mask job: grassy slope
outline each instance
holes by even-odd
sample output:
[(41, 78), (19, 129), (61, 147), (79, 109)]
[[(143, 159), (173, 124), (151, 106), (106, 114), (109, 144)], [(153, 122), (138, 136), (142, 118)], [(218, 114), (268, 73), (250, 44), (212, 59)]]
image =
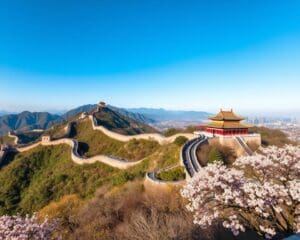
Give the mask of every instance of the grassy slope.
[(103, 108), (98, 112), (94, 114), (95, 117), (97, 121), (98, 125), (101, 125), (112, 131), (113, 131), (126, 135), (132, 135), (144, 133), (153, 133), (158, 131), (148, 125), (135, 121), (135, 120), (125, 116), (108, 108)]
[(82, 121), (78, 121), (74, 127), (73, 135), (79, 142), (79, 151), (88, 157), (97, 155), (98, 154), (112, 155), (130, 160), (138, 160), (142, 159), (156, 151), (160, 145), (156, 141), (142, 140), (132, 140), (126, 143), (118, 141), (107, 136), (100, 131), (96, 131), (92, 129), (91, 123), (89, 119), (86, 119)]
[(286, 134), (281, 131), (277, 129), (272, 129), (264, 127), (255, 127), (251, 129), (251, 132), (258, 133), (262, 134), (261, 135), (262, 141), (262, 145), (265, 146), (274, 145), (280, 147), (284, 146), (286, 144), (293, 144), (294, 142), (289, 139), (288, 138)]
[(180, 157), (180, 153), (181, 147), (173, 143), (163, 146), (160, 147), (162, 148), (158, 151), (157, 151), (155, 156), (153, 156), (153, 160), (155, 161), (157, 170), (163, 168), (176, 165), (179, 164)]
[(14, 141), (15, 139), (6, 135), (2, 136), (0, 136), (0, 143), (3, 144), (14, 145)]
[(44, 132), (25, 132), (23, 133), (18, 133), (17, 135), (19, 138), (19, 143), (22, 144), (28, 144), (33, 143), (38, 141), (43, 133)]
[(57, 124), (53, 126), (49, 129), (45, 131), (43, 135), (49, 135), (53, 138), (51, 139), (57, 139), (61, 138), (65, 136), (65, 128), (67, 123), (65, 121), (64, 123), (58, 124)]
[[(127, 170), (120, 170), (113, 168), (101, 163), (80, 166), (73, 163), (70, 157), (70, 148), (66, 145), (52, 146), (46, 147), (40, 146), (27, 152), (12, 155), (6, 165), (0, 169), (0, 214), (31, 213), (40, 209), (48, 204), (66, 195), (77, 194), (83, 199), (92, 196), (97, 188), (104, 186), (112, 187), (121, 185), (126, 182), (136, 179), (142, 180), (146, 172), (152, 170), (175, 165), (179, 163), (180, 146), (176, 145), (175, 143), (161, 146), (155, 141), (143, 140), (133, 140), (127, 143), (117, 141), (108, 137), (99, 131), (93, 130), (89, 119), (79, 121), (74, 125), (72, 136), (78, 139), (80, 143), (81, 150), (87, 156), (92, 156), (98, 154), (103, 154), (112, 155), (127, 159), (134, 160), (145, 158), (145, 160), (140, 164)], [(50, 132), (55, 135), (57, 129), (59, 133), (62, 127), (58, 127)]]
[(197, 127), (195, 126), (189, 126), (185, 128), (171, 128), (167, 129), (164, 133), (165, 136), (167, 137), (180, 133), (192, 133), (197, 130)]
[(46, 205), (52, 200), (56, 200), (65, 195), (75, 193), (84, 198), (92, 196), (97, 188), (104, 185), (114, 186), (122, 184), (129, 180), (132, 180), (138, 177), (143, 177), (148, 167), (148, 160), (142, 163), (125, 171), (119, 170), (100, 163), (80, 166), (73, 163), (70, 158), (70, 148), (66, 145), (51, 147), (39, 147), (25, 153), (16, 154), (15, 160), (0, 170), (0, 214), (12, 214), (17, 212), (26, 213), (31, 213), (38, 210)]
[(168, 170), (162, 171), (157, 174), (157, 176), (160, 180), (167, 181), (176, 181), (185, 179), (185, 175), (184, 168), (185, 167), (179, 166)]

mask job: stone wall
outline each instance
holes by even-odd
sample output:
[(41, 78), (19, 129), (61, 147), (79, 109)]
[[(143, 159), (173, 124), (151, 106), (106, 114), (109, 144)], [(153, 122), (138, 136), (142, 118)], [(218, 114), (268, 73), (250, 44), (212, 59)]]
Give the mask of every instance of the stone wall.
[[(235, 150), (238, 157), (241, 156), (248, 155), (244, 148), (238, 143), (237, 139), (233, 136), (218, 136), (220, 137), (215, 137), (215, 139), (219, 139), (218, 140), (221, 145), (227, 146)], [(246, 135), (239, 135), (244, 141), (247, 145), (252, 143), (257, 145), (258, 146), (262, 145), (261, 144), (261, 138), (260, 134), (248, 134)]]
[(61, 139), (53, 141), (45, 142), (41, 142), (25, 147), (15, 149), (19, 152), (24, 152), (32, 149), (40, 145), (45, 146), (52, 146), (56, 145), (65, 144), (69, 145), (71, 148), (71, 157), (73, 161), (77, 164), (81, 165), (86, 164), (91, 164), (97, 162), (101, 162), (111, 166), (114, 167), (121, 169), (126, 169), (130, 167), (134, 166), (142, 162), (143, 160), (144, 159), (137, 161), (133, 162), (129, 162), (117, 158), (113, 158), (105, 155), (99, 155), (88, 158), (83, 157), (78, 154), (78, 143), (76, 140), (64, 138), (65, 139)]
[(182, 187), (186, 182), (185, 180), (177, 181), (164, 181), (160, 180), (155, 177), (155, 173), (153, 172), (149, 172), (145, 174), (144, 186), (147, 188), (155, 188), (159, 187), (163, 188), (178, 187)]
[(127, 142), (133, 139), (140, 139), (153, 140), (158, 142), (163, 145), (164, 144), (172, 143), (179, 136), (183, 136), (190, 140), (196, 138), (197, 136), (198, 135), (187, 133), (181, 133), (168, 137), (166, 137), (160, 134), (156, 133), (139, 134), (135, 135), (123, 135), (109, 130), (102, 126), (98, 126), (95, 119), (91, 114), (90, 117), (89, 115), (90, 119), (91, 120), (93, 129), (96, 130), (102, 131), (103, 133), (111, 138), (118, 140), (118, 141)]
[(7, 152), (6, 150), (0, 150), (0, 165), (4, 159)]
[[(32, 149), (40, 145), (47, 146), (62, 144), (68, 144), (71, 148), (71, 156), (73, 161), (77, 164), (90, 164), (94, 163), (98, 161), (117, 168), (121, 169), (125, 169), (131, 167), (140, 163), (144, 159), (137, 161), (133, 162), (129, 162), (121, 159), (111, 157), (104, 155), (99, 155), (88, 158), (83, 157), (78, 154), (78, 142), (73, 139), (64, 138), (59, 140), (51, 141), (51, 139), (44, 141), (46, 140), (24, 147), (22, 147), (15, 149), (19, 152), (24, 152)], [(101, 131), (108, 136), (114, 139), (125, 142), (129, 141), (133, 139), (144, 139), (157, 141), (161, 144), (165, 144), (173, 142), (178, 136), (184, 136), (189, 139), (193, 139), (197, 137), (197, 135), (191, 134), (177, 134), (170, 137), (166, 137), (160, 134), (155, 133), (151, 134), (141, 134), (129, 136), (120, 134), (109, 130), (101, 126), (97, 126), (94, 117), (90, 115), (89, 117), (91, 121), (93, 129)], [(64, 128), (67, 134), (70, 130), (70, 123)]]
[(10, 130), (8, 133), (8, 137), (14, 138), (14, 144), (17, 145), (19, 141), (19, 140), (18, 136), (14, 135)]
[(261, 135), (259, 134), (250, 134), (246, 135), (241, 135), (241, 137), (248, 145), (250, 144), (254, 144), (258, 146), (261, 146)]

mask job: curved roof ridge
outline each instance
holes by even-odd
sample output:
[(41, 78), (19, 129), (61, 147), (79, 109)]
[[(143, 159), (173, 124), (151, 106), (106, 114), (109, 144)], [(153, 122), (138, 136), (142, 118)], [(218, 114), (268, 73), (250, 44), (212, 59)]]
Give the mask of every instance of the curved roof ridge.
[(228, 120), (235, 121), (240, 121), (246, 119), (244, 118), (239, 116), (234, 113), (232, 109), (229, 111), (225, 111), (221, 109), (220, 110), (220, 111), (216, 116), (208, 118), (211, 120), (220, 121)]

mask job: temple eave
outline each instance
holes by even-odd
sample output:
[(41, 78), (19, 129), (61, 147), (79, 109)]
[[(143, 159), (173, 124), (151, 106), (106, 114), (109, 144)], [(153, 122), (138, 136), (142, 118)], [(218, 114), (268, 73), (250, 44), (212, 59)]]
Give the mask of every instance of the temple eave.
[(208, 124), (204, 126), (207, 128), (223, 129), (247, 129), (253, 126), (249, 125), (242, 125), (244, 124), (236, 125), (220, 125)]

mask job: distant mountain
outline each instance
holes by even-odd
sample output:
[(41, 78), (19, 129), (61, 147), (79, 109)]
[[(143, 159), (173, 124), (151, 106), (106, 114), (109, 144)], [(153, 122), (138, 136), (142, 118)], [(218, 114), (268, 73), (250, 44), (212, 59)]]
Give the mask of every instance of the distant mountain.
[(0, 116), (11, 114), (14, 114), (12, 112), (2, 111), (0, 111)]
[(123, 108), (119, 108), (109, 105), (108, 104), (108, 108), (125, 116), (133, 119), (142, 123), (151, 124), (157, 122), (153, 119), (148, 117), (143, 114), (136, 112), (127, 111), (127, 110)]
[[(6, 115), (0, 116), (0, 135), (5, 134), (10, 130), (25, 131), (36, 129), (47, 129), (53, 125), (61, 122), (65, 120), (69, 120), (79, 114), (83, 112), (89, 112), (95, 109), (98, 106), (95, 104), (88, 104), (70, 110), (65, 113), (61, 115), (48, 113), (49, 112), (31, 112), (25, 111), (21, 113), (17, 114), (8, 114), (5, 112)], [(153, 108), (137, 108), (125, 109), (112, 106), (108, 104), (107, 108), (127, 118), (133, 119), (134, 121), (145, 124), (155, 124), (160, 122), (169, 121), (200, 121), (208, 118), (212, 114), (206, 112), (200, 111), (178, 111), (166, 110), (161, 108), (157, 109)]]
[(60, 116), (64, 119), (67, 120), (71, 118), (72, 118), (80, 113), (85, 112), (89, 112), (97, 107), (97, 105), (95, 104), (86, 104), (88, 105), (83, 105), (75, 108), (68, 111), (62, 115)]
[(162, 108), (155, 109), (157, 108), (128, 108), (130, 109), (126, 109), (130, 112), (137, 113), (141, 114), (146, 117), (154, 120), (158, 122), (167, 121), (199, 121), (207, 119), (207, 118), (213, 114), (211, 114), (207, 112), (201, 111), (187, 111), (167, 110), (166, 110)]
[[(142, 114), (138, 113), (134, 113), (126, 110), (126, 109), (116, 107), (109, 105), (107, 105), (108, 108), (125, 116), (133, 119), (142, 123), (147, 123), (147, 124), (156, 122), (152, 119), (147, 117)], [(72, 109), (61, 116), (63, 118), (66, 120), (70, 119), (82, 112), (89, 112), (95, 109), (98, 106), (95, 104), (89, 104), (85, 105)]]
[(58, 115), (56, 115), (45, 112), (31, 112), (25, 111), (18, 114), (13, 114), (5, 115), (0, 117), (0, 134), (5, 134), (9, 131), (14, 130), (22, 131), (26, 131), (34, 129), (46, 129), (58, 122), (64, 120)]

